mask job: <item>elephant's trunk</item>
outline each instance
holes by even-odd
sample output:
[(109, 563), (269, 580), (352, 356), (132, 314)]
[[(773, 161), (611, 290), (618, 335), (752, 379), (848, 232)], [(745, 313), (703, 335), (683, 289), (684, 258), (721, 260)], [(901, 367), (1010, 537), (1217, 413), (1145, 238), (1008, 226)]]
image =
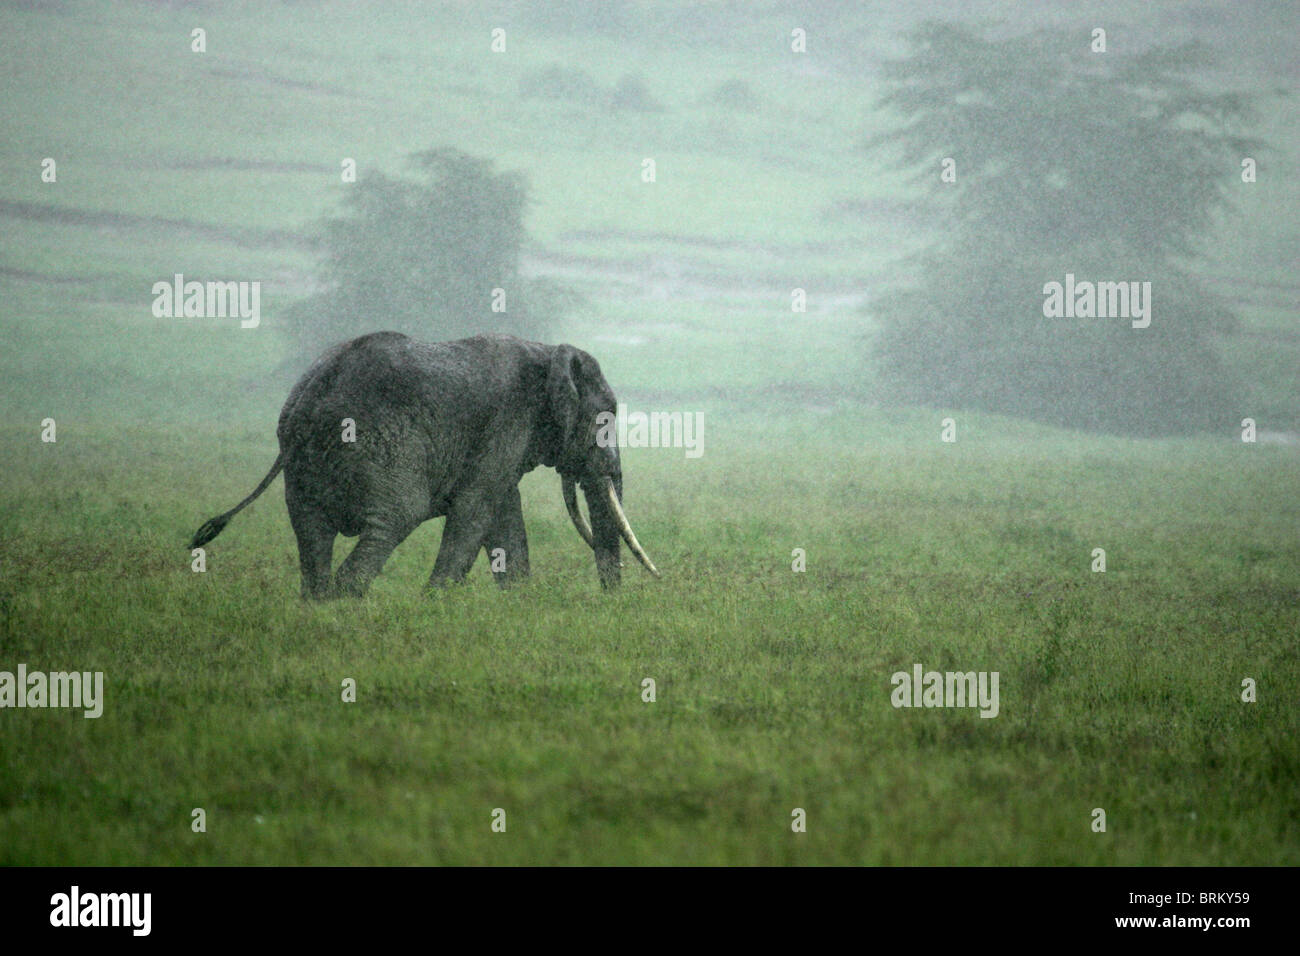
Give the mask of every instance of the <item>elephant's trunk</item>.
[(621, 507), (619, 489), (615, 479), (604, 477), (583, 484), (591, 519), (590, 526), (583, 517), (578, 505), (573, 481), (566, 477), (561, 480), (566, 507), (577, 531), (594, 551), (597, 568), (602, 585), (607, 588), (617, 586), (621, 579), (620, 542), (624, 541), (648, 571), (659, 578), (659, 572), (638, 541)]
[(603, 483), (603, 479), (592, 479), (591, 483), (583, 483), (593, 538), (593, 549), (596, 567), (601, 585), (607, 590), (618, 586), (621, 582), (620, 535), (617, 524), (604, 497), (596, 491), (596, 482)]

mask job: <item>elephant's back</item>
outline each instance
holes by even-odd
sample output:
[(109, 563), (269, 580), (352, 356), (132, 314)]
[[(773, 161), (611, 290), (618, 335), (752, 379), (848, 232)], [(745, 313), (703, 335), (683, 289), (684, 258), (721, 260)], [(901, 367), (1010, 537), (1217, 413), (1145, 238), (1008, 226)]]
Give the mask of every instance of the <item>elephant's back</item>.
[(397, 332), (376, 332), (333, 346), (315, 361), (292, 388), (281, 411), (277, 433), (282, 448), (300, 438), (304, 428), (309, 429), (325, 415), (332, 415), (337, 408), (350, 402), (358, 404), (365, 400), (368, 386), (391, 377), (395, 351), (410, 341), (409, 337)]
[[(430, 493), (448, 473), (456, 471), (455, 454), (448, 453), (445, 436), (460, 431), (454, 420), (466, 411), (456, 399), (458, 391), (455, 354), (450, 362), (440, 358), (441, 349), (394, 332), (378, 332), (345, 342), (323, 355), (294, 387), (281, 413), (278, 435), (282, 450), (286, 451), (286, 478), (296, 493), (322, 505), (343, 529), (358, 523), (367, 507), (401, 498), (414, 510), (432, 509)], [(414, 497), (422, 503), (409, 504)]]

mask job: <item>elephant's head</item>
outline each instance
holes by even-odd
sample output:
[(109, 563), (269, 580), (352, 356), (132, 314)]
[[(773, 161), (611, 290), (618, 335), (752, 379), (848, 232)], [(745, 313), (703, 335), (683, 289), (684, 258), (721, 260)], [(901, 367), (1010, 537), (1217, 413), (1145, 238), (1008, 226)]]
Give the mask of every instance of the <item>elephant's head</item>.
[[(633, 554), (648, 571), (658, 577), (659, 573), (639, 543), (621, 507), (622, 481), (620, 458), (614, 429), (608, 425), (616, 413), (616, 399), (593, 356), (567, 344), (555, 348), (551, 359), (547, 379), (548, 402), (553, 424), (554, 446), (551, 457), (561, 476), (565, 505), (578, 532), (594, 552), (601, 584), (608, 589), (620, 583), (620, 539), (626, 542)], [(591, 520), (589, 527), (578, 506), (574, 483), (582, 486)]]

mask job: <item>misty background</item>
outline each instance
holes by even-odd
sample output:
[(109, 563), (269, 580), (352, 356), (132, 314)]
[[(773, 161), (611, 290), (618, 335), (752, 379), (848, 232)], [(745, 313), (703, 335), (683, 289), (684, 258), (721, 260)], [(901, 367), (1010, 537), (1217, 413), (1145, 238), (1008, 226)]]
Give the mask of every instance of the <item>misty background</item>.
[[(987, 411), (1059, 426), (1136, 435), (1202, 432), (1233, 436), (1246, 416), (1271, 436), (1299, 430), (1295, 204), (1293, 6), (1286, 3), (965, 4), (753, 3), (574, 2), (546, 4), (250, 4), (219, 8), (205, 4), (5, 5), (3, 248), (6, 421), (127, 414), (161, 424), (215, 416), (269, 424), (293, 378), (331, 341), (386, 327), (433, 339), (497, 330), (585, 347), (600, 359), (620, 398), (646, 405), (772, 417), (849, 405)], [(189, 280), (261, 280), (263, 323), (254, 331), (222, 319), (154, 319), (149, 287), (179, 272)], [(1152, 281), (1153, 326), (1137, 331), (1120, 319), (1044, 319), (1041, 286), (1070, 272), (1082, 279)], [(208, 18), (205, 52), (192, 52), (192, 31)], [(57, 183), (41, 182), (41, 158), (57, 160)], [(1240, 160), (1258, 163), (1258, 182), (1242, 184)], [(956, 182), (940, 182), (943, 158), (955, 160)], [(1096, 27), (1106, 30), (1106, 53), (1092, 52)]]

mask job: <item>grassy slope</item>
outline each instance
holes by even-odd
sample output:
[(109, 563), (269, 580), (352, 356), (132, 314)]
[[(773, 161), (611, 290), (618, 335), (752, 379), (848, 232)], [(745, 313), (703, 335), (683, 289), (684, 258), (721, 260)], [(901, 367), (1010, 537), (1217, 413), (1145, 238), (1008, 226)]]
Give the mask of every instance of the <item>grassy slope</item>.
[[(71, 225), (7, 218), (2, 266), (85, 281), (58, 284), (6, 278), (0, 400), (0, 665), (105, 670), (110, 698), (98, 722), (65, 712), (0, 712), (0, 863), (386, 862), (1296, 863), (1300, 567), (1295, 451), (1283, 447), (1085, 438), (985, 416), (963, 416), (957, 445), (937, 441), (937, 414), (867, 410), (835, 398), (862, 326), (850, 309), (792, 317), (782, 287), (885, 275), (899, 231), (824, 216), (837, 198), (891, 199), (895, 184), (851, 171), (865, 94), (846, 79), (774, 71), (768, 58), (658, 37), (577, 42), (513, 29), (509, 58), (483, 54), (488, 26), (393, 7), (363, 31), (334, 3), (285, 30), (252, 7), (217, 16), (126, 4), (109, 13), (2, 12), (7, 85), (17, 106), (0, 138), (5, 200), (182, 220), (171, 226)], [(480, 566), (469, 588), (428, 601), (418, 593), (438, 547), (436, 523), (408, 540), (366, 601), (318, 608), (298, 604), (295, 551), (277, 486), (210, 548), (207, 574), (191, 574), (182, 541), (196, 523), (242, 496), (270, 463), (280, 387), (261, 387), (284, 355), (273, 321), (311, 261), (298, 244), (247, 242), (247, 233), (303, 229), (338, 197), (337, 158), (395, 169), (405, 153), (442, 141), (496, 157), (534, 182), (533, 234), (551, 255), (693, 261), (737, 277), (731, 292), (622, 299), (599, 268), (577, 281), (594, 299), (565, 337), (593, 349), (622, 393), (706, 412), (706, 456), (693, 462), (670, 450), (628, 451), (629, 512), (669, 581), (655, 587), (632, 566), (622, 593), (603, 598), (565, 520), (551, 473), (524, 482), (537, 577), (527, 588), (499, 595)], [(268, 318), (259, 333), (150, 318), (147, 286), (173, 273), (266, 277)], [(558, 61), (583, 64), (605, 86), (638, 69), (669, 110), (581, 123), (570, 108), (517, 99), (526, 71)], [(888, 675), (918, 661), (929, 667), (1000, 670), (1003, 716), (890, 708)], [(1296, 371), (1285, 343), (1232, 345), (1257, 375), (1259, 418), (1295, 424)], [(763, 120), (706, 108), (701, 91), (743, 75), (776, 111)], [(1290, 277), (1254, 247), (1229, 246), (1222, 271), (1278, 283)], [(1257, 303), (1242, 311), (1249, 328), (1292, 330), (1293, 308)], [(753, 402), (773, 380), (813, 394), (818, 409)], [(683, 245), (684, 236), (757, 242), (770, 253)], [(34, 156), (60, 156), (59, 186), (36, 182)], [(193, 169), (213, 157), (309, 167)], [(207, 25), (210, 52), (197, 61), (183, 40), (193, 25)], [(635, 179), (642, 155), (659, 160), (660, 182), (649, 192)], [(1260, 208), (1283, 208), (1296, 178), (1280, 176)], [(36, 421), (59, 420), (57, 445), (35, 442)], [(748, 24), (736, 43), (786, 25), (774, 18)], [(1243, 676), (1260, 682), (1259, 704), (1237, 701)], [(209, 833), (189, 832), (190, 808), (208, 809)], [(789, 833), (792, 807), (809, 810), (809, 833)], [(358, 704), (338, 702), (343, 677), (359, 680)], [(508, 809), (507, 835), (489, 833), (491, 808)], [(1091, 548), (1107, 548), (1107, 574), (1088, 572)], [(1087, 829), (1095, 806), (1111, 815), (1106, 836)], [(790, 572), (793, 547), (808, 550), (808, 573)], [(642, 678), (658, 681), (658, 702), (640, 702)]]
[[(218, 454), (193, 439), (152, 433), (61, 441), (55, 448), (5, 440), (18, 475), (4, 532), (6, 660), (105, 670), (110, 684), (106, 713), (96, 722), (63, 712), (7, 713), (1, 768), (5, 860), (108, 862), (884, 862), (1295, 863), (1297, 758), (1297, 513), (1291, 461), (1268, 449), (1166, 446), (1159, 462), (1106, 441), (1052, 444), (1058, 458), (987, 436), (944, 447), (920, 421), (884, 426), (847, 412), (840, 419), (871, 447), (832, 445), (809, 416), (795, 416), (773, 462), (760, 422), (736, 421), (690, 472), (661, 452), (629, 453), (628, 472), (641, 478), (628, 506), (669, 576), (657, 587), (633, 569), (621, 594), (603, 599), (558, 506), (554, 476), (530, 476), (525, 485), (537, 575), (526, 589), (499, 595), (481, 568), (468, 589), (429, 601), (418, 594), (436, 548), (436, 528), (423, 528), (403, 546), (366, 602), (317, 608), (298, 604), (292, 539), (277, 500), (258, 505), (211, 548), (207, 574), (189, 572), (174, 532), (194, 523), (194, 500), (223, 501), (267, 463), (265, 439), (227, 440)], [(897, 712), (888, 705), (888, 674), (916, 663), (1001, 672), (1003, 715), (987, 722), (968, 711)], [(785, 824), (795, 805), (810, 811), (810, 833), (795, 839)], [(209, 811), (211, 832), (196, 838), (185, 829), (192, 806)], [(1259, 681), (1260, 704), (1237, 702), (1241, 676)], [(508, 809), (508, 837), (487, 831), (492, 807)], [(1087, 831), (1094, 806), (1111, 815), (1105, 838)], [(338, 702), (343, 677), (359, 681), (359, 703)], [(1108, 550), (1106, 574), (1088, 572), (1092, 546)], [(807, 549), (809, 571), (790, 572), (791, 548)], [(658, 702), (640, 702), (642, 678), (657, 680)], [(170, 454), (148, 454), (149, 437)]]

